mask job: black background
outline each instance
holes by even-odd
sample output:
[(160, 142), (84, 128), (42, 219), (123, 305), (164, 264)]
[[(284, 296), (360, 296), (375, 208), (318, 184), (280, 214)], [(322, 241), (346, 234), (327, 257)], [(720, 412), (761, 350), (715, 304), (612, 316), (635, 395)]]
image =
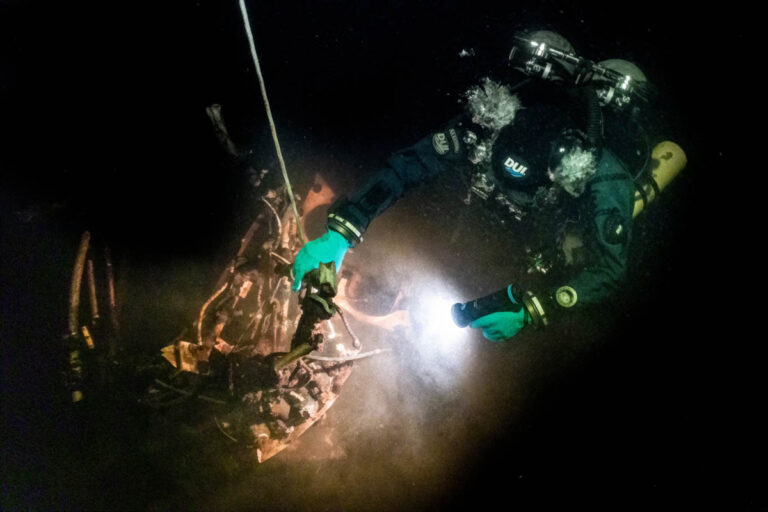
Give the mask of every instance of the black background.
[[(461, 499), (502, 499), (513, 505), (528, 503), (605, 504), (616, 494), (619, 507), (694, 508), (716, 502), (731, 510), (765, 509), (763, 454), (757, 419), (762, 380), (751, 355), (755, 337), (738, 331), (744, 298), (733, 283), (746, 281), (743, 264), (728, 235), (748, 214), (731, 221), (734, 181), (738, 157), (728, 137), (741, 129), (739, 88), (747, 30), (728, 12), (649, 3), (538, 2), (528, 5), (505, 2), (326, 2), (250, 2), (251, 20), (287, 163), (307, 160), (316, 151), (344, 157), (358, 172), (335, 175), (337, 187), (350, 189), (392, 151), (412, 142), (455, 113), (457, 96), (504, 57), (514, 30), (531, 27), (555, 30), (567, 36), (579, 52), (598, 59), (620, 57), (635, 61), (662, 90), (662, 106), (674, 138), (686, 151), (690, 162), (664, 209), (670, 229), (658, 242), (653, 291), (588, 368), (575, 369), (558, 392), (550, 393), (524, 425), (514, 426), (467, 467), (464, 479), (448, 484), (438, 506), (449, 506)], [(64, 327), (68, 274), (80, 233), (86, 228), (109, 243), (118, 257), (137, 266), (164, 268), (192, 255), (221, 260), (242, 228), (243, 177), (229, 172), (214, 142), (204, 107), (219, 101), (235, 142), (264, 156), (264, 168), (276, 166), (253, 67), (236, 2), (1, 2), (0, 7), (0, 185), (3, 247), (3, 363), (4, 498), (9, 508), (87, 508), (110, 500), (90, 501), (78, 485), (42, 484), (9, 475), (41, 473), (59, 463), (47, 429), (69, 429), (66, 417), (42, 406), (56, 387), (55, 363), (45, 362)], [(615, 417), (643, 419), (608, 428), (605, 421)], [(527, 471), (537, 475), (532, 483), (515, 482), (516, 474)], [(299, 193), (310, 177), (292, 170)], [(210, 285), (212, 275), (195, 277), (201, 290)], [(120, 484), (109, 484), (106, 496), (120, 496)], [(458, 58), (462, 48), (474, 48), (475, 58)], [(559, 428), (564, 422), (573, 426), (567, 439)], [(281, 508), (278, 503), (261, 503), (263, 509)], [(141, 498), (126, 501), (141, 508)]]

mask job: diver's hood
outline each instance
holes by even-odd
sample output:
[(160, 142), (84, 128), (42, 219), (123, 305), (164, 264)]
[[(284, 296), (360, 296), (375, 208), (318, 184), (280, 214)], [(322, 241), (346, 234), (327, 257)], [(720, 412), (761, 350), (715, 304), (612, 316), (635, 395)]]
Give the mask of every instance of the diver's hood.
[(550, 105), (538, 104), (521, 109), (517, 114), (514, 123), (501, 131), (493, 149), (491, 163), (494, 176), (502, 189), (513, 190), (532, 194), (541, 186), (551, 183), (548, 173), (548, 162), (552, 144), (562, 130), (564, 117), (560, 109)]
[(573, 196), (578, 196), (584, 189), (586, 182), (595, 172), (594, 154), (587, 145), (574, 143), (575, 134), (583, 135), (584, 117), (579, 105), (572, 101), (536, 101), (530, 105), (524, 101), (512, 124), (501, 131), (494, 146), (491, 161), (494, 178), (503, 190), (520, 192), (533, 195), (539, 187), (551, 185), (554, 180)]

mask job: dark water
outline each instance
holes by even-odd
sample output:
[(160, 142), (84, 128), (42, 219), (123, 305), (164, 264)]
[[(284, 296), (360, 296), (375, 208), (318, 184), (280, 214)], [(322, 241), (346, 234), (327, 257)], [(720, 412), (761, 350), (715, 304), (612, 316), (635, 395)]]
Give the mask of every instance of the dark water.
[[(730, 82), (705, 80), (706, 71), (734, 56), (722, 40), (743, 41), (718, 14), (647, 4), (582, 6), (572, 2), (537, 2), (529, 6), (484, 2), (391, 2), (379, 5), (343, 2), (250, 3), (252, 23), (286, 159), (298, 193), (303, 195), (315, 173), (322, 173), (339, 192), (352, 190), (391, 152), (411, 143), (458, 112), (457, 97), (503, 58), (516, 28), (552, 28), (567, 36), (579, 52), (599, 59), (621, 57), (635, 61), (662, 90), (662, 110), (671, 135), (688, 153), (689, 167), (638, 225), (644, 246), (627, 284), (626, 299), (607, 322), (602, 314), (584, 319), (581, 334), (529, 334), (506, 346), (491, 344), (472, 332), (464, 345), (434, 348), (377, 332), (365, 332), (368, 346), (395, 348), (393, 355), (360, 363), (326, 420), (306, 434), (296, 449), (257, 467), (217, 433), (202, 408), (153, 415), (125, 400), (125, 390), (115, 390), (73, 409), (63, 400), (60, 372), (69, 278), (80, 232), (90, 230), (98, 247), (109, 244), (114, 254), (126, 347), (137, 353), (158, 350), (193, 318), (249, 221), (247, 178), (230, 168), (218, 150), (203, 108), (220, 102), (232, 137), (265, 168), (277, 169), (236, 2), (210, 2), (172, 4), (0, 3), (0, 181), (2, 204), (2, 505), (4, 509), (421, 510), (500, 501), (509, 508), (578, 505), (618, 508), (694, 508), (721, 500), (731, 510), (764, 509), (764, 472), (750, 463), (759, 460), (757, 379), (747, 363), (751, 340), (730, 328), (740, 322), (725, 319), (731, 279), (715, 251), (727, 230), (707, 224), (708, 214), (724, 219), (728, 204), (710, 200), (711, 186), (734, 155), (724, 136), (733, 110), (711, 106), (709, 95)], [(459, 239), (452, 239), (461, 210), (449, 186), (421, 188), (375, 222), (364, 244), (349, 254), (345, 264), (375, 269), (383, 283), (405, 282), (467, 298), (496, 289), (505, 279), (505, 256), (520, 248), (474, 217), (463, 217)], [(476, 57), (459, 59), (459, 50), (471, 48)]]

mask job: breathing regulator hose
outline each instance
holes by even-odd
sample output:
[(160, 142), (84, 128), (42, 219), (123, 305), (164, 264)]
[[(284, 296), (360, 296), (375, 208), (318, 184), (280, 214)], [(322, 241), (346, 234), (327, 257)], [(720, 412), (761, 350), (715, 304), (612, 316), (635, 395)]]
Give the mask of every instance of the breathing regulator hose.
[(586, 97), (588, 121), (587, 128), (587, 137), (590, 144), (595, 148), (599, 148), (601, 143), (603, 126), (603, 118), (599, 100), (594, 87), (586, 86), (584, 93)]

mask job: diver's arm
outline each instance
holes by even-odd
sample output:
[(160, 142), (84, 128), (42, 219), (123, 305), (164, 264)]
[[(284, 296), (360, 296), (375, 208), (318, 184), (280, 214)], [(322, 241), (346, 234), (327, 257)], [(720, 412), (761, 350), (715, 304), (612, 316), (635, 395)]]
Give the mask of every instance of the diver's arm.
[(467, 121), (460, 117), (455, 119), (444, 128), (424, 138), (411, 147), (394, 153), (379, 172), (375, 175), (361, 188), (348, 197), (339, 201), (329, 209), (328, 228), (340, 233), (353, 245), (362, 241), (362, 235), (374, 219), (407, 193), (413, 187), (442, 172), (455, 163), (466, 161), (467, 152), (463, 138)]
[(337, 272), (348, 249), (362, 241), (362, 236), (372, 220), (403, 196), (408, 190), (445, 170), (451, 165), (467, 158), (465, 144), (461, 138), (465, 130), (463, 126), (469, 123), (460, 116), (455, 119), (442, 130), (422, 139), (413, 146), (392, 155), (381, 170), (360, 189), (349, 197), (336, 202), (329, 210), (326, 234), (309, 242), (297, 254), (292, 269), (294, 278), (293, 289), (299, 290), (304, 275), (322, 263), (336, 262)]
[[(467, 111), (452, 121), (445, 127), (418, 142), (412, 147), (394, 154), (388, 160), (385, 166), (362, 188), (351, 196), (335, 204), (330, 208), (327, 224), (329, 237), (323, 242), (311, 241), (298, 253), (294, 267), (294, 289), (298, 289), (303, 273), (297, 271), (297, 267), (310, 268), (321, 262), (312, 253), (322, 252), (335, 257), (342, 256), (349, 247), (361, 242), (365, 231), (375, 217), (379, 215), (398, 200), (413, 186), (423, 182), (457, 163), (463, 163), (471, 159), (474, 163), (478, 158), (479, 150), (484, 147), (484, 143), (477, 143), (480, 134), (488, 135), (487, 130), (497, 131), (511, 122), (520, 106), (518, 98), (512, 95), (509, 87), (486, 79), (482, 84), (467, 93)], [(470, 152), (466, 144), (474, 145)]]

